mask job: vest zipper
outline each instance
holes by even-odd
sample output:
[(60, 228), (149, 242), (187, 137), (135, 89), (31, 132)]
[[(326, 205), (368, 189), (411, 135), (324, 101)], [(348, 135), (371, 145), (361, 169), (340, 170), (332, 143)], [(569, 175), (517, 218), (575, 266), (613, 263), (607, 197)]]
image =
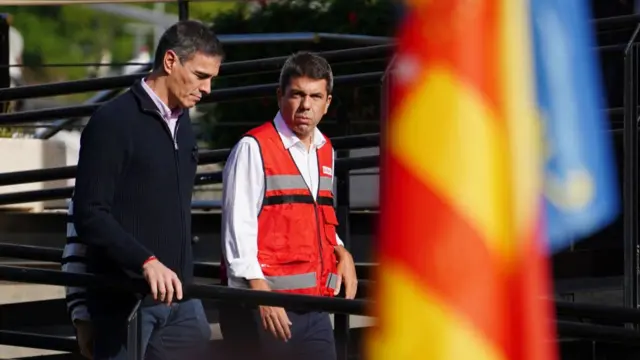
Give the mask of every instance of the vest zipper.
[[(317, 231), (317, 235), (319, 250), (320, 273), (318, 275), (318, 283), (316, 287), (320, 289), (324, 289), (322, 282), (324, 267), (323, 255), (322, 236), (319, 227), (323, 225), (319, 218), (317, 199), (319, 195), (320, 181), (320, 174), (321, 168), (320, 159), (316, 149), (317, 162), (318, 170), (318, 188), (316, 192), (313, 204), (314, 208), (314, 212), (316, 219)], [(309, 192), (313, 199), (313, 193), (310, 186), (304, 179), (302, 172), (296, 163), (290, 150), (288, 150), (291, 160), (296, 168), (297, 168), (298, 172), (305, 183)], [(307, 151), (306, 157), (307, 165), (309, 164), (309, 156)], [(320, 293), (321, 297), (325, 293)]]
[[(322, 281), (324, 270), (322, 238), (320, 229), (321, 223), (319, 219), (317, 200), (317, 198), (314, 202), (314, 210), (316, 219), (317, 229), (317, 233), (319, 249), (320, 272), (319, 277), (319, 288), (324, 290), (323, 286)], [(320, 292), (320, 296), (323, 296), (324, 294)]]
[[(323, 224), (320, 220), (317, 200), (319, 195), (320, 181), (320, 175), (321, 167), (320, 160), (316, 147), (316, 160), (318, 171), (318, 180), (316, 193), (314, 199), (314, 210), (316, 221), (317, 230), (317, 234), (319, 249), (320, 273), (318, 278), (319, 295), (322, 296), (324, 295), (324, 288), (322, 282), (324, 270), (323, 246), (322, 235), (320, 228)], [(310, 169), (309, 162), (309, 151), (306, 155), (307, 159), (307, 168)], [(310, 193), (311, 191), (310, 185), (308, 186)], [(311, 180), (311, 173), (308, 174)]]

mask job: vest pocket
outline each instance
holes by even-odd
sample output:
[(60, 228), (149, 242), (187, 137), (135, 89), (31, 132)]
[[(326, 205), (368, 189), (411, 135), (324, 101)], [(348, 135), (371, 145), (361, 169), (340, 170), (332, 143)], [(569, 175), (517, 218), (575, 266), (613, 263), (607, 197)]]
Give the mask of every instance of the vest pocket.
[(321, 206), (324, 222), (323, 231), (324, 229), (324, 235), (325, 239), (330, 245), (335, 246), (337, 245), (336, 236), (336, 230), (339, 223), (335, 212), (334, 208), (330, 206)]
[(265, 264), (278, 265), (292, 263), (312, 262), (317, 251), (317, 238), (314, 230), (309, 229), (314, 219), (314, 210), (312, 206), (294, 206), (294, 203), (274, 206), (267, 206), (263, 208), (259, 220), (259, 256), (263, 259)]

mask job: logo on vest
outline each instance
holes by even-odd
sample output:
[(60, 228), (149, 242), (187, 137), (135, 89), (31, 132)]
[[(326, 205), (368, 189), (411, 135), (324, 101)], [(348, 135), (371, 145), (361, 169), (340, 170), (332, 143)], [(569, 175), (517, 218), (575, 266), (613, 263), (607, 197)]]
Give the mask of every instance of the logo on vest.
[(332, 171), (331, 167), (325, 166), (322, 167), (323, 173), (323, 174), (327, 175), (332, 176)]

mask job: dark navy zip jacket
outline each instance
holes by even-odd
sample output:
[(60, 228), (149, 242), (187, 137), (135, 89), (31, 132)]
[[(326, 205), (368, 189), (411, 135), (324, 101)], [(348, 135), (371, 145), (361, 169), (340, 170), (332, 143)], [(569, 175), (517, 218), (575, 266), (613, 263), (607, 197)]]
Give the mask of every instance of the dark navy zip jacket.
[[(174, 138), (156, 106), (138, 82), (128, 91), (107, 103), (95, 112), (82, 133), (81, 144), (73, 203), (73, 220), (80, 240), (89, 245), (86, 259), (89, 272), (117, 277), (141, 277), (143, 262), (153, 254), (165, 265), (174, 271), (186, 286), (193, 280), (193, 260), (191, 244), (191, 202), (197, 164), (197, 147), (188, 112), (184, 110), (178, 121)], [(135, 300), (132, 294), (116, 294), (111, 291), (88, 290), (89, 312), (118, 312), (127, 311)]]

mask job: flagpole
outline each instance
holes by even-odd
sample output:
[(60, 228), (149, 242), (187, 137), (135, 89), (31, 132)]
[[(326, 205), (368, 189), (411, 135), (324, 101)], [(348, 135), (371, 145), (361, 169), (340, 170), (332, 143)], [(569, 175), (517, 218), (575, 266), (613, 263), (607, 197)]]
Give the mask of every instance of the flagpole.
[[(624, 279), (623, 290), (625, 307), (632, 308), (638, 308), (638, 186), (638, 127), (637, 123), (638, 115), (638, 45), (634, 42), (640, 31), (640, 24), (639, 22), (625, 49), (624, 66), (624, 77), (625, 81), (624, 88), (624, 128), (623, 132), (624, 146), (624, 179), (623, 183), (624, 221)], [(634, 325), (627, 325), (633, 328)]]
[(188, 20), (189, 18), (189, 1), (185, 0), (178, 0), (179, 16), (179, 20), (181, 21)]

